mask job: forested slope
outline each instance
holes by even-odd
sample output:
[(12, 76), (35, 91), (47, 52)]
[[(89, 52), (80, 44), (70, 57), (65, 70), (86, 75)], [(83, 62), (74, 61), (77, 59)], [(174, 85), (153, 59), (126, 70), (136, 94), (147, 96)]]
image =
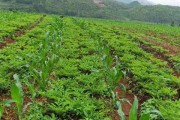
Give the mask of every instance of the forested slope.
[(93, 0), (49, 0), (35, 0), (37, 1), (29, 0), (0, 0), (0, 9), (13, 10), (19, 10), (29, 12), (40, 12), (57, 14), (73, 16), (89, 17), (98, 18), (108, 18), (112, 19), (129, 20), (135, 20), (148, 22), (163, 23), (170, 23), (175, 22), (178, 26), (180, 23), (180, 7), (176, 7), (159, 5), (152, 5), (146, 6), (142, 5), (138, 2), (133, 2), (126, 4), (124, 3), (111, 0), (106, 0), (102, 1), (104, 6), (99, 6), (95, 4)]

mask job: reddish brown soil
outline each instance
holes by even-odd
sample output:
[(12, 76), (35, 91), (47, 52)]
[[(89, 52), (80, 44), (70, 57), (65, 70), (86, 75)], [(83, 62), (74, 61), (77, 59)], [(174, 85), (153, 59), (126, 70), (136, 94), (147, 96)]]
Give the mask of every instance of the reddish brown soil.
[[(17, 115), (15, 111), (16, 107), (16, 105), (14, 102), (12, 105), (11, 103), (11, 107), (6, 107), (3, 114), (2, 119), (3, 120), (18, 120), (18, 119)], [(23, 106), (27, 105), (27, 104), (32, 102), (30, 98), (29, 97), (25, 97), (24, 101)], [(8, 95), (1, 96), (2, 100), (1, 98), (1, 101), (9, 100), (12, 98)], [(27, 109), (28, 111), (28, 108)]]
[(168, 44), (160, 43), (154, 40), (147, 38), (149, 37), (140, 36), (141, 38), (153, 44), (154, 45), (163, 47), (164, 49), (169, 51), (168, 54), (176, 54), (180, 53), (180, 48), (176, 46)]
[(112, 120), (120, 120), (120, 118), (117, 112), (117, 110), (115, 110), (112, 116)]
[[(135, 93), (134, 94), (131, 90), (127, 90), (125, 94), (124, 91), (119, 87), (118, 86), (115, 90), (115, 93), (117, 93), (119, 99), (125, 98), (128, 99), (131, 104), (133, 104)], [(137, 94), (138, 102), (139, 102), (138, 107), (138, 112), (140, 116), (141, 110), (141, 105), (146, 101), (151, 98), (149, 95), (145, 95), (141, 96), (140, 95), (138, 96)], [(123, 111), (126, 117), (126, 120), (130, 119), (129, 118), (129, 114), (131, 107), (131, 105), (129, 103), (125, 102), (121, 102), (122, 108)], [(120, 120), (120, 118), (117, 112), (117, 109), (114, 109), (114, 112), (112, 116), (112, 120)], [(119, 83), (119, 85), (122, 84), (126, 86), (127, 89), (128, 87), (128, 81), (126, 81), (123, 79), (121, 79)]]
[(27, 30), (31, 30), (36, 27), (39, 23), (43, 21), (44, 17), (46, 17), (46, 15), (42, 15), (44, 16), (39, 19), (33, 24), (27, 27)]
[[(115, 92), (117, 95), (118, 99), (120, 99), (124, 98), (128, 99), (131, 104), (133, 103), (134, 99), (134, 94), (128, 93), (129, 92), (124, 93), (124, 91), (119, 87), (118, 86), (115, 90)], [(125, 115), (127, 120), (129, 119), (129, 114), (131, 107), (132, 106), (128, 103), (126, 102), (122, 102), (121, 100), (122, 109)], [(120, 120), (120, 118), (118, 114), (116, 109), (115, 108), (113, 115), (112, 116), (112, 120)], [(122, 84), (126, 86), (127, 86), (127, 84), (125, 80), (123, 79), (121, 79), (119, 83), (119, 85)]]
[[(6, 107), (3, 114), (2, 119), (3, 120), (18, 120), (17, 116), (14, 109), (12, 108), (14, 107)], [(12, 98), (8, 95), (2, 95), (4, 96), (0, 96), (0, 101), (10, 100)], [(15, 106), (15, 104), (12, 104), (12, 106)]]
[(15, 36), (18, 37), (19, 37), (25, 34), (26, 33), (22, 30), (21, 32), (21, 30), (17, 30), (15, 33)]
[[(131, 104), (133, 103), (134, 99), (134, 95), (132, 94), (130, 94), (126, 92), (124, 97), (123, 95), (122, 97), (123, 91), (119, 88), (118, 88), (115, 90), (119, 98), (120, 99), (124, 98), (128, 99)], [(121, 102), (122, 106), (122, 109), (125, 115), (127, 120), (129, 119), (129, 114), (131, 107), (131, 105), (129, 103), (125, 102)]]
[(47, 98), (42, 96), (41, 96), (37, 98), (36, 97), (36, 102), (42, 103), (46, 104), (44, 103), (47, 103)]
[(0, 49), (2, 49), (7, 45), (5, 43), (0, 43)]
[(4, 38), (4, 41), (8, 44), (16, 42), (14, 41), (16, 40), (14, 40), (11, 38)]
[(140, 43), (140, 47), (147, 52), (151, 53), (155, 56), (154, 57), (159, 59), (163, 61), (165, 61), (169, 64), (166, 65), (173, 70), (173, 75), (179, 77), (180, 77), (180, 73), (177, 71), (176, 70), (174, 67), (174, 64), (173, 63), (168, 56), (165, 56), (165, 54), (160, 52), (155, 49), (150, 47), (150, 46), (145, 44), (141, 42)]

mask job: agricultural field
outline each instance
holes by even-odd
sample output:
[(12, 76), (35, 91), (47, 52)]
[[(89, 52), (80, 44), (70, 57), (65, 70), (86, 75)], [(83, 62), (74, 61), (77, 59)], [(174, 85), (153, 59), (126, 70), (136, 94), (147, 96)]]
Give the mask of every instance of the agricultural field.
[(180, 81), (179, 77), (180, 73), (180, 28), (175, 26), (134, 22), (130, 22), (106, 20), (80, 18), (51, 15), (33, 14), (17, 12), (0, 11), (0, 105), (0, 119), (5, 120), (138, 120), (179, 120), (180, 116)]

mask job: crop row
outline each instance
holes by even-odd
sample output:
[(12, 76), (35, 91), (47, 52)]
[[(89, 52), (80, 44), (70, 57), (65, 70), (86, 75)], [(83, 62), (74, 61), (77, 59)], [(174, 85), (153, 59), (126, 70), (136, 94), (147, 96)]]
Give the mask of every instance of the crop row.
[(3, 94), (1, 97), (5, 96), (3, 95), (10, 96), (9, 90), (14, 83), (13, 76), (18, 74), (19, 79), (23, 86), (24, 94), (24, 100), (25, 104), (30, 99), (31, 104), (28, 110), (25, 115), (18, 115), (20, 120), (21, 118), (29, 119), (97, 119), (108, 119), (108, 116), (106, 114), (110, 110), (106, 109), (107, 105), (103, 99), (107, 92), (106, 84), (102, 79), (103, 73), (99, 73), (98, 70), (102, 67), (102, 63), (98, 56), (96, 48), (91, 40), (89, 40), (89, 36), (84, 33), (80, 28), (72, 23), (71, 19), (67, 18), (62, 18), (51, 16), (49, 16), (33, 30), (29, 31), (24, 35), (20, 37), (16, 38), (16, 43), (8, 45), (6, 48), (1, 50), (0, 58), (2, 65), (0, 68), (0, 89)]
[[(118, 21), (112, 21), (104, 20), (103, 22), (99, 20), (92, 20), (91, 19), (91, 23), (97, 23), (103, 26), (103, 27), (107, 27), (111, 29), (119, 31), (123, 34), (124, 33), (134, 37), (137, 38), (136, 41), (138, 44), (139, 42), (141, 43), (150, 49), (148, 52), (154, 51), (155, 56), (160, 57), (161, 57), (162, 60), (167, 61), (170, 65), (175, 71), (178, 77), (180, 73), (178, 72), (180, 71), (179, 67), (180, 59), (179, 48), (179, 44), (180, 34), (179, 36), (180, 31), (178, 30), (180, 30), (178, 26), (174, 27), (164, 24), (165, 25), (159, 24), (145, 23)], [(89, 21), (90, 21), (90, 20), (86, 20)]]
[[(180, 83), (179, 78), (173, 75), (173, 72), (171, 68), (166, 67), (168, 62), (164, 62), (156, 58), (151, 54), (144, 51), (137, 42), (137, 38), (133, 37), (128, 34), (124, 34), (124, 32), (121, 32), (121, 29), (117, 30), (114, 30), (111, 25), (107, 26), (103, 26), (102, 24), (94, 23), (93, 24), (89, 22), (87, 25), (90, 28), (95, 31), (96, 30), (101, 36), (115, 51), (119, 58), (122, 70), (126, 71), (129, 81), (128, 79), (129, 85), (129, 89), (134, 91), (134, 93), (139, 94), (141, 97), (146, 96), (150, 96), (148, 97), (152, 98), (144, 103), (146, 107), (146, 111), (152, 108), (157, 107), (162, 113), (165, 117), (167, 119), (178, 119), (180, 115), (180, 113), (178, 112), (174, 113), (173, 111), (169, 111), (169, 110), (165, 108), (168, 106), (173, 110), (177, 110), (178, 111), (180, 102), (178, 99), (179, 99), (179, 91)], [(163, 105), (168, 104), (167, 106)]]
[(14, 37), (14, 31), (15, 33), (18, 29), (19, 30), (23, 31), (24, 27), (26, 27), (30, 25), (37, 19), (42, 15), (34, 14), (30, 14), (19, 12), (14, 12), (4, 11), (0, 11), (0, 43), (3, 42), (3, 38), (6, 37)]
[[(83, 21), (78, 18), (72, 18), (60, 16), (47, 16), (41, 23), (31, 30), (27, 30), (25, 34), (19, 37), (15, 37), (16, 43), (10, 44), (5, 48), (0, 51), (0, 63), (3, 63), (0, 67), (0, 96), (0, 100), (14, 99), (8, 102), (15, 102), (17, 106), (16, 112), (19, 119), (24, 119), (28, 120), (37, 119), (47, 120), (66, 119), (109, 120), (114, 108), (118, 107), (118, 112), (121, 118), (125, 119), (119, 101), (116, 107), (114, 103), (113, 104), (116, 95), (113, 91), (116, 87), (122, 75), (121, 70), (123, 71), (125, 79), (127, 79), (129, 84), (128, 89), (140, 97), (147, 96), (151, 98), (142, 105), (142, 113), (148, 113), (157, 108), (161, 111), (165, 119), (172, 119), (176, 120), (180, 116), (180, 112), (173, 113), (179, 109), (179, 91), (178, 91), (180, 84), (179, 79), (175, 76), (173, 76), (173, 70), (167, 67), (166, 68), (167, 63), (153, 57), (153, 55), (142, 50), (137, 42), (137, 38), (133, 37), (128, 34), (121, 33), (121, 29), (114, 30), (112, 26), (102, 24), (90, 22), (91, 20)], [(151, 114), (151, 118), (158, 119), (160, 118), (156, 113)], [(7, 107), (3, 118), (10, 116)], [(137, 109), (137, 105), (133, 104), (132, 108)], [(16, 118), (15, 113), (12, 117)], [(137, 100), (135, 96), (135, 101), (137, 104)], [(172, 109), (169, 112), (167, 108)], [(1, 115), (1, 107), (0, 109), (0, 117)], [(130, 114), (130, 118), (134, 118)], [(4, 104), (9, 106), (9, 103)], [(14, 106), (9, 107), (14, 109)]]

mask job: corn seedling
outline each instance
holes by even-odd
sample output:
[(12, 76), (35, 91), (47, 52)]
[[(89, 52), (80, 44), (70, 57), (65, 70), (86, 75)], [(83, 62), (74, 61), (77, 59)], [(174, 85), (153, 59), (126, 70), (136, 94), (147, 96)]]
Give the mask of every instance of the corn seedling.
[(37, 82), (41, 89), (45, 90), (46, 87), (48, 83), (50, 75), (55, 65), (59, 60), (58, 55), (59, 48), (61, 44), (62, 38), (62, 33), (64, 24), (62, 19), (56, 19), (54, 24), (51, 26), (49, 31), (46, 36), (46, 40), (45, 38), (40, 46), (39, 61), (39, 63), (35, 63), (38, 61), (34, 61), (32, 65), (31, 66), (30, 70), (31, 74)]
[(35, 87), (35, 82), (31, 83), (27, 82), (25, 83), (29, 90), (29, 92), (31, 95), (31, 99), (34, 103), (35, 99), (35, 98), (37, 94), (37, 89)]
[(23, 114), (27, 108), (30, 104), (29, 102), (26, 106), (23, 107), (24, 98), (22, 86), (19, 80), (19, 78), (17, 74), (14, 74), (13, 76), (16, 81), (16, 82), (13, 86), (12, 84), (11, 91), (11, 96), (13, 101), (15, 102), (16, 106), (16, 112), (18, 116), (18, 119), (21, 120), (22, 120), (23, 116)]

